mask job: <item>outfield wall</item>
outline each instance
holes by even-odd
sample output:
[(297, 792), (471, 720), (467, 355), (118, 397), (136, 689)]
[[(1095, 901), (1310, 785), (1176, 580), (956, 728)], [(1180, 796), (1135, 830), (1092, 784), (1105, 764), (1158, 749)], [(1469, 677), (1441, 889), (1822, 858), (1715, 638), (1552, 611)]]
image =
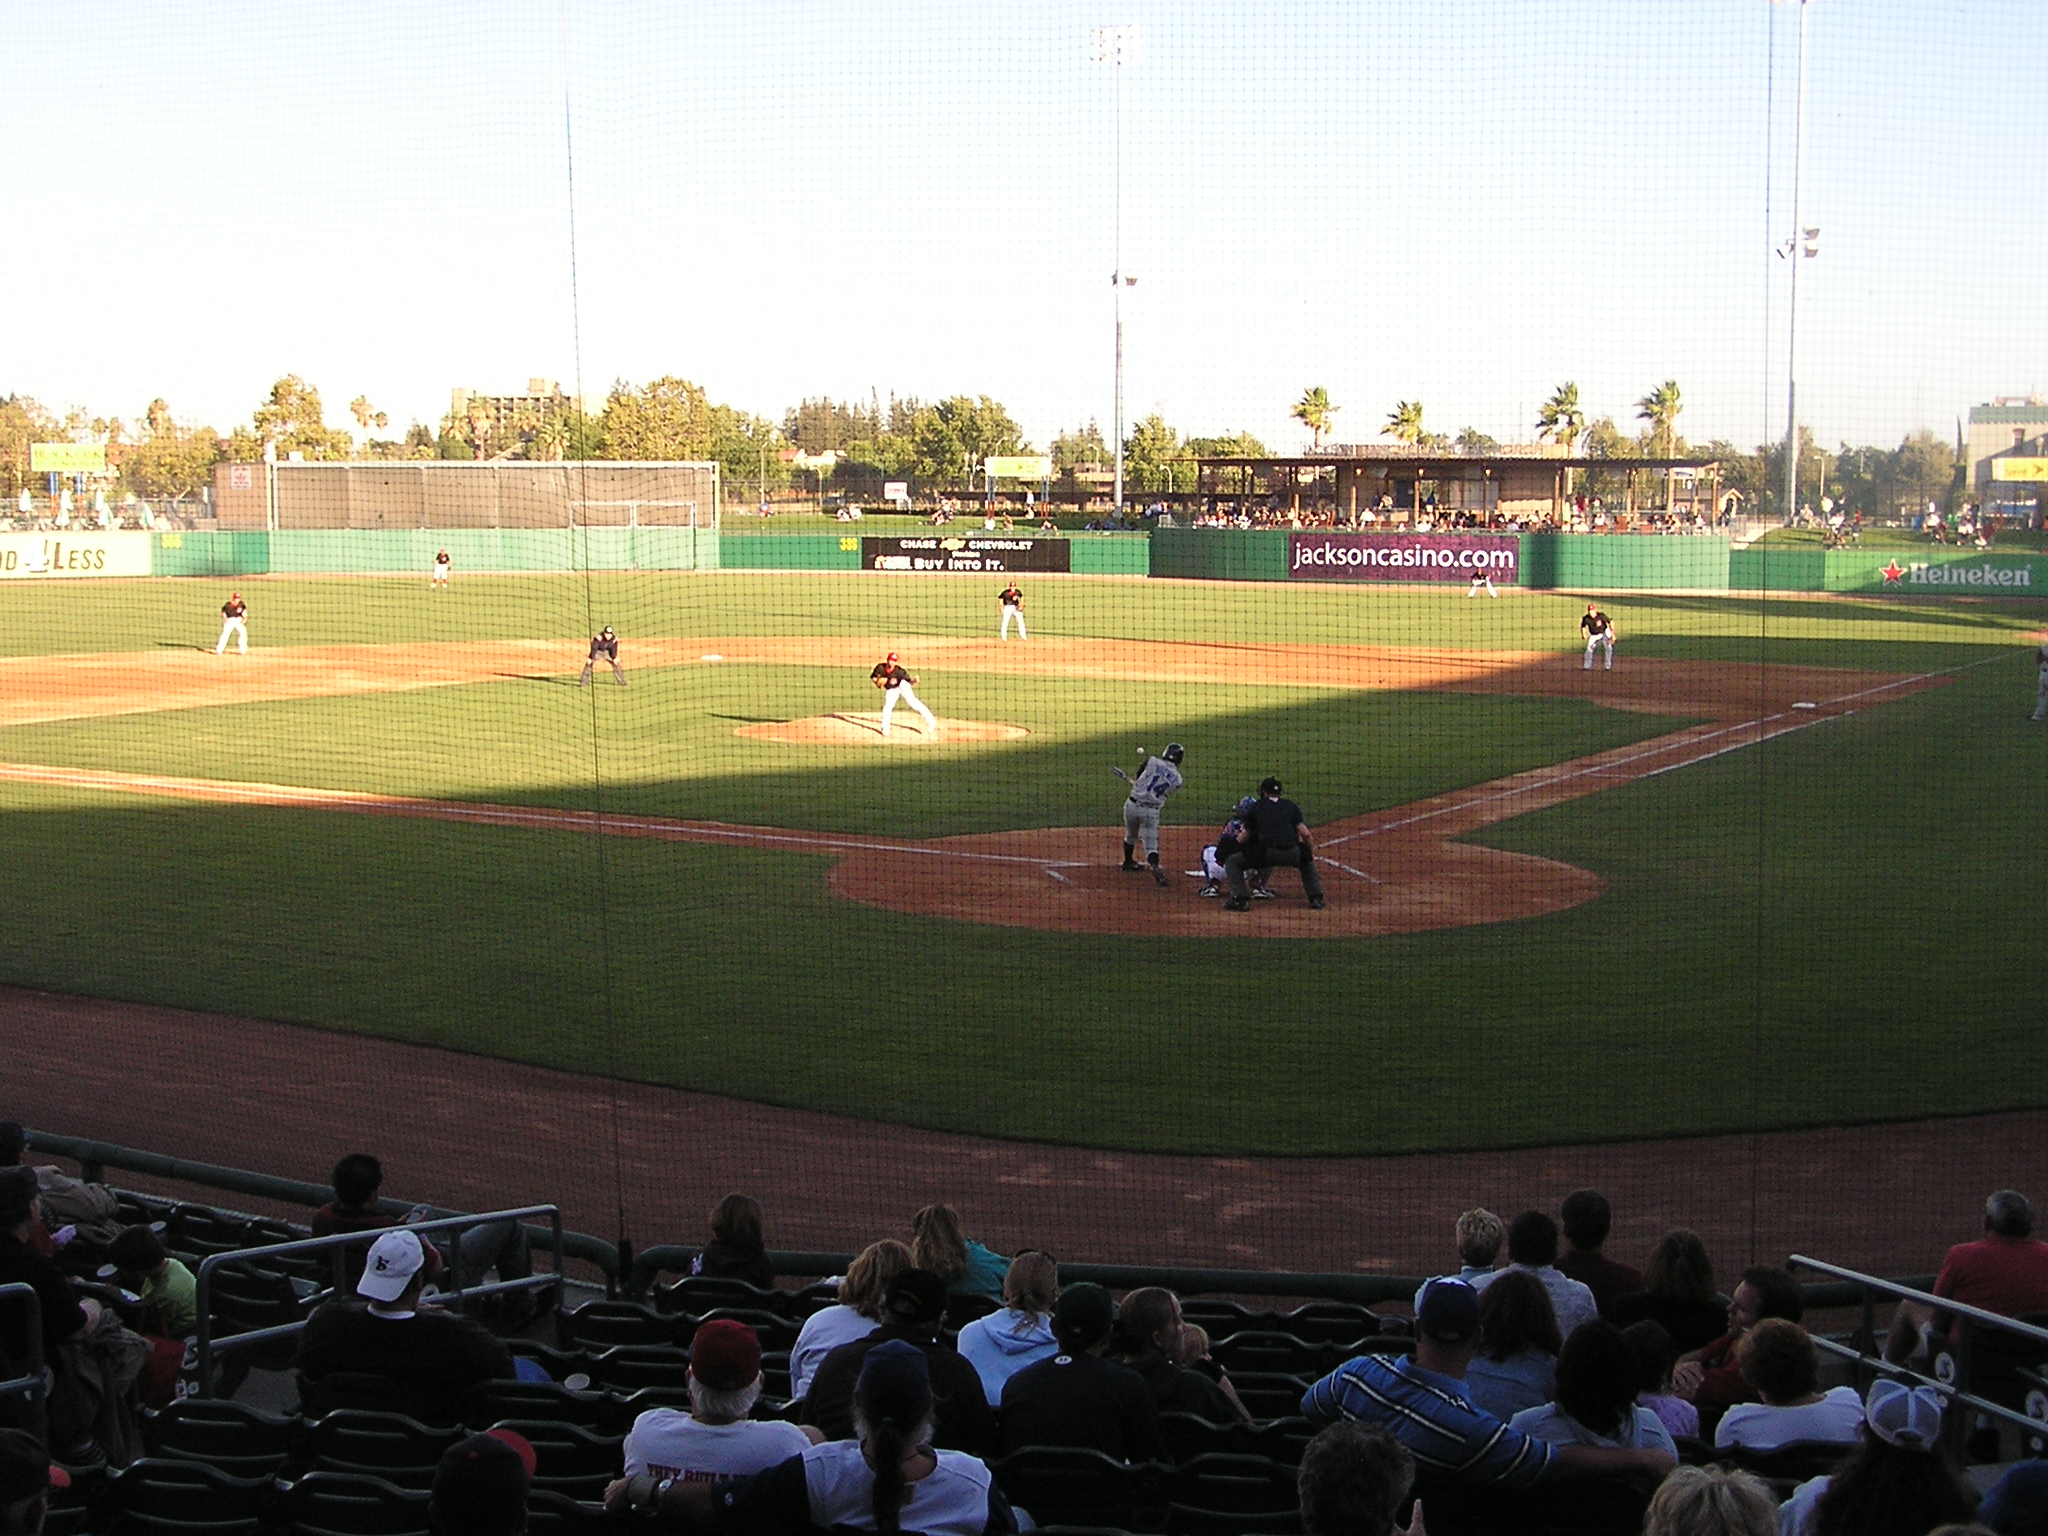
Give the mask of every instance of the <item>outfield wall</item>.
[[(862, 570), (862, 535), (830, 533), (825, 534), (726, 534), (720, 544), (720, 568), (767, 570)], [(1075, 574), (1144, 576), (1151, 573), (1151, 541), (1143, 534), (1085, 535), (1064, 540), (1069, 554), (1068, 570)], [(964, 539), (982, 536), (970, 532), (959, 536)], [(1025, 535), (1005, 535), (1016, 538), (1029, 538)]]
[[(1730, 584), (1730, 545), (1724, 536), (1519, 534), (1518, 585), (1529, 588), (1726, 590)], [(1183, 529), (1159, 529), (1152, 535), (1151, 574), (1194, 579), (1281, 581), (1291, 578), (1289, 555), (1294, 529)], [(1448, 565), (1438, 579), (1462, 584), (1468, 572)], [(1383, 539), (1388, 535), (1351, 535), (1327, 534), (1331, 541)], [(1465, 533), (1436, 536), (1410, 536), (1418, 541), (1433, 537), (1440, 543), (1474, 537)], [(1328, 579), (1324, 571), (1307, 571), (1299, 579)]]
[(603, 570), (718, 570), (720, 538), (716, 530), (681, 527), (580, 528), (508, 529), (285, 530), (270, 532), (164, 533), (150, 535), (151, 575), (214, 576), (270, 574), (428, 574), (438, 551), (447, 550), (456, 573)]

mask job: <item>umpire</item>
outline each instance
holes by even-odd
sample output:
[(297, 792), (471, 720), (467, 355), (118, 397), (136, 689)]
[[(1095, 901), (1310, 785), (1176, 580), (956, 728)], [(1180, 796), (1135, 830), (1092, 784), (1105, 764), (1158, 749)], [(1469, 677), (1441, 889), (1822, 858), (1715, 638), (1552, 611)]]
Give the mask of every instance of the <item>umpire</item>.
[(1251, 903), (1245, 871), (1249, 868), (1269, 869), (1281, 865), (1298, 867), (1310, 907), (1320, 911), (1325, 905), (1323, 889), (1313, 863), (1312, 849), (1302, 813), (1296, 803), (1283, 797), (1283, 785), (1277, 777), (1268, 777), (1259, 785), (1259, 797), (1242, 815), (1251, 847), (1231, 854), (1225, 865), (1231, 893), (1225, 909), (1236, 912), (1246, 911)]

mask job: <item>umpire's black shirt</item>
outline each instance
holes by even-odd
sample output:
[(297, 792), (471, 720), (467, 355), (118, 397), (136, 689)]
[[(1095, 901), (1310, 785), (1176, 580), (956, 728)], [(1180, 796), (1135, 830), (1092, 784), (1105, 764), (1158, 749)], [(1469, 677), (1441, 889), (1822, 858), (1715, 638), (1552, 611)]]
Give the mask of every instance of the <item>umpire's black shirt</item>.
[(1305, 823), (1299, 806), (1286, 798), (1272, 799), (1261, 797), (1244, 816), (1253, 842), (1262, 849), (1283, 850), (1298, 846), (1297, 827)]

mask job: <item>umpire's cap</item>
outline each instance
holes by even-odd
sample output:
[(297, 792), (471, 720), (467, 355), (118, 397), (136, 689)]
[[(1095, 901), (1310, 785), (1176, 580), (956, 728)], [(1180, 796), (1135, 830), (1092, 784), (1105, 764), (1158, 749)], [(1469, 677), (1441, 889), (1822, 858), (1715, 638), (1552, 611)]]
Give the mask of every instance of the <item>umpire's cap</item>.
[(1284, 786), (1279, 778), (1270, 776), (1261, 781), (1259, 789), (1261, 795), (1277, 797), (1283, 793)]

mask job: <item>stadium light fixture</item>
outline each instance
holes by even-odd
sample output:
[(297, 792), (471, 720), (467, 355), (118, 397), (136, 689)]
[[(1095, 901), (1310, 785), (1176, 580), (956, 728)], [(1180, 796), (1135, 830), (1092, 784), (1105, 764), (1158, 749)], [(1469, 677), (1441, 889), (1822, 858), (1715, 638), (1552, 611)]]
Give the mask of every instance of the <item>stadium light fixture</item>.
[(1115, 80), (1115, 124), (1113, 218), (1114, 371), (1114, 515), (1121, 523), (1124, 505), (1124, 375), (1121, 303), (1124, 290), (1137, 282), (1123, 273), (1121, 260), (1122, 108), (1123, 93), (1122, 66), (1138, 60), (1139, 30), (1135, 23), (1121, 23), (1091, 28), (1091, 61), (1112, 66)]

